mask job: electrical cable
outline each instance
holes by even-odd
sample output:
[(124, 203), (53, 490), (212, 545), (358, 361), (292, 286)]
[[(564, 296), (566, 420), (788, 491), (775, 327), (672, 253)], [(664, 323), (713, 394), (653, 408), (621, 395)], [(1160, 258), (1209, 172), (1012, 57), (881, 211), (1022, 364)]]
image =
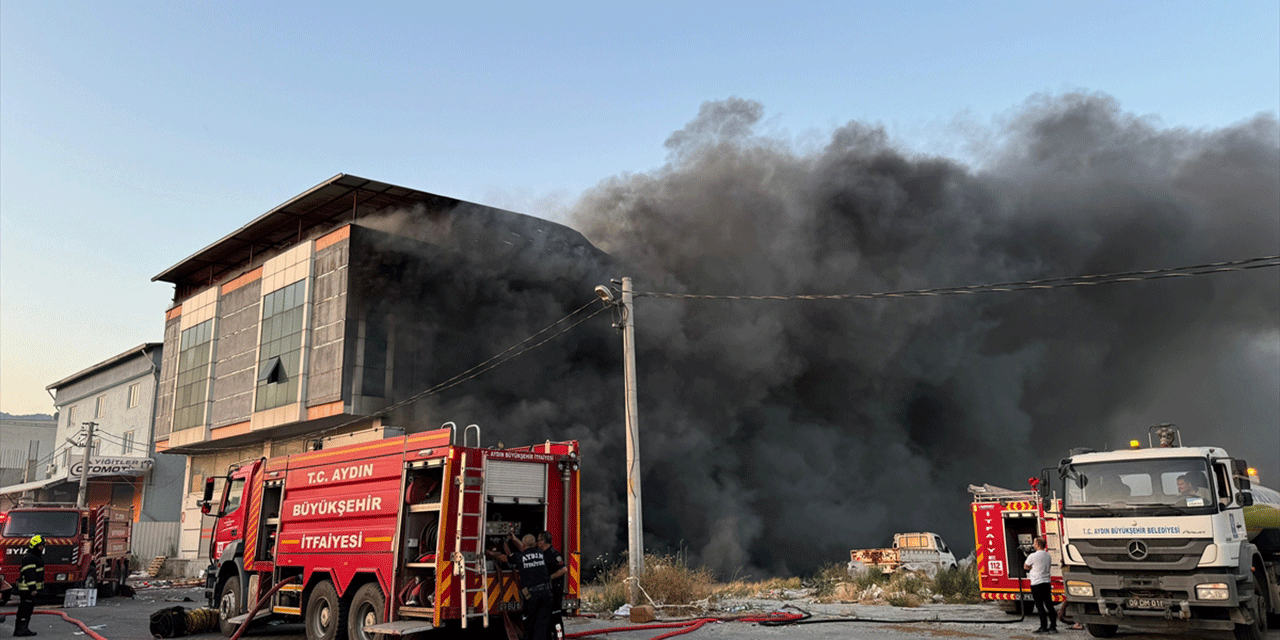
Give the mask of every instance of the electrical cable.
[(880, 299), (893, 298), (928, 297), (1060, 288), (1195, 276), (1263, 268), (1280, 267), (1280, 255), (1275, 255), (1165, 268), (1040, 279), (1001, 283), (866, 293), (773, 295), (691, 294), (664, 292), (634, 292), (633, 297), (639, 297), (692, 300), (735, 300), (764, 301)]

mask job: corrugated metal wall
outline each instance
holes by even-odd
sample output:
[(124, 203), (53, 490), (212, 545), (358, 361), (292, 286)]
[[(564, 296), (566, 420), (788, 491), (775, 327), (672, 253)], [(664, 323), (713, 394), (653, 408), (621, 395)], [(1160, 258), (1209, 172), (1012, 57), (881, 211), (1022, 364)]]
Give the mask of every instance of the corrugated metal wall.
[(156, 556), (165, 556), (169, 558), (177, 557), (180, 523), (176, 521), (171, 522), (134, 522), (133, 527), (131, 545), (131, 555), (135, 556), (144, 570)]

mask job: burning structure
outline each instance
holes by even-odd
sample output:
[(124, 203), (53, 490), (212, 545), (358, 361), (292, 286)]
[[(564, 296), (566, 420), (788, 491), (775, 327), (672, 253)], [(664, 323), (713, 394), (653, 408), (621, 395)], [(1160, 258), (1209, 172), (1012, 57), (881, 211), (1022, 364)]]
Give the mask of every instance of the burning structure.
[[(201, 554), (201, 518), (193, 503), (207, 476), (222, 473), (233, 462), (293, 453), (312, 448), (434, 428), (449, 419), (476, 421), (486, 417), (456, 406), (434, 409), (461, 396), (447, 392), (420, 403), (408, 399), (530, 335), (589, 300), (605, 257), (579, 234), (563, 226), (525, 216), (348, 175), (338, 175), (269, 212), (155, 277), (175, 285), (174, 305), (167, 311), (157, 414), (158, 449), (189, 456), (186, 509), (181, 546), (183, 558)], [(550, 369), (527, 366), (509, 369), (489, 378), (503, 390), (495, 399), (469, 388), (467, 397), (483, 401), (527, 403), (531, 377), (551, 375)], [(583, 364), (617, 353), (583, 340), (562, 347), (562, 356)], [(527, 434), (488, 422), (487, 432), (510, 441)], [(558, 437), (556, 429), (537, 433), (543, 439)]]

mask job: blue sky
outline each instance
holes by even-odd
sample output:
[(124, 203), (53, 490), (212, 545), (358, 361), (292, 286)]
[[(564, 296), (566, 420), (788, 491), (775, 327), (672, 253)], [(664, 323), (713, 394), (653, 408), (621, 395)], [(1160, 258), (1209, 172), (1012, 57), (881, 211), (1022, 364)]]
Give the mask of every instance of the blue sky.
[(1084, 89), (1113, 95), (1125, 110), (1177, 128), (1217, 128), (1261, 113), (1280, 114), (1280, 2), (818, 2), (462, 3), (194, 2), (92, 2), (4, 0), (0, 2), (0, 410), (11, 413), (52, 412), (46, 385), (143, 342), (159, 341), (173, 287), (149, 279), (266, 211), (337, 173), (348, 173), (554, 219), (585, 190), (611, 176), (652, 170), (664, 164), (666, 138), (696, 115), (702, 102), (737, 96), (763, 102), (768, 133), (799, 141), (818, 140), (849, 120), (881, 124), (905, 148), (966, 159), (965, 131), (997, 124), (1032, 95)]

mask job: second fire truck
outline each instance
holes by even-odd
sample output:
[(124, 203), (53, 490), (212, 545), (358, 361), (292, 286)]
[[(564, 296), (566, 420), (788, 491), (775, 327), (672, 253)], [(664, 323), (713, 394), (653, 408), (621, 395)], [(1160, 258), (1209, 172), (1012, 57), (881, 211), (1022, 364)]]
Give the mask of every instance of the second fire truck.
[(1045, 537), (1052, 560), (1051, 581), (1053, 602), (1059, 603), (1065, 600), (1061, 569), (1060, 537), (1061, 533), (1060, 500), (1042, 498), (1037, 490), (1015, 491), (985, 484), (981, 486), (969, 485), (969, 491), (974, 496), (972, 506), (976, 548), (976, 561), (982, 600), (999, 602), (1006, 611), (1016, 613), (1031, 609), (1030, 581), (1023, 568), (1026, 558), (1033, 550), (1033, 539), (1038, 536)]
[(106, 505), (83, 508), (63, 503), (36, 503), (9, 509), (0, 532), (0, 551), (3, 555), (0, 573), (9, 584), (17, 582), (22, 556), (26, 553), (31, 536), (38, 534), (45, 538), (46, 546), (43, 556), (45, 567), (45, 592), (51, 595), (60, 595), (69, 589), (91, 589), (104, 598), (115, 595), (128, 578), (132, 513), (131, 508)]

